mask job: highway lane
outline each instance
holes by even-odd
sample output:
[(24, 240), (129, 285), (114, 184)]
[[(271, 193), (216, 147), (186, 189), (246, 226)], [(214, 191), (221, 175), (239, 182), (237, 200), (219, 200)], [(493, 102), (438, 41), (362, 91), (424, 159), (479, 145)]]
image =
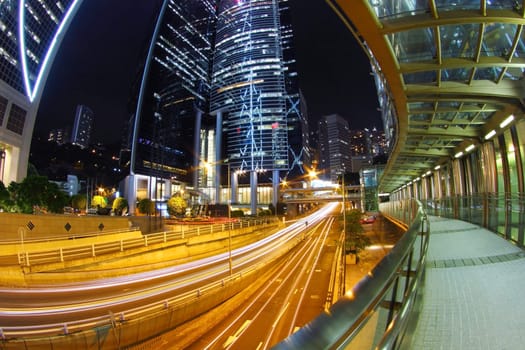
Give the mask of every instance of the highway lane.
[[(270, 347), (286, 337), (298, 328), (304, 325), (319, 314), (323, 310), (328, 294), (328, 287), (331, 276), (331, 269), (340, 232), (336, 232), (331, 228), (335, 218), (328, 214), (323, 221), (307, 230), (304, 242), (291, 252), (281, 261), (273, 274), (268, 276), (268, 280), (261, 289), (254, 293), (251, 298), (222, 320), (219, 326), (213, 328), (203, 337), (191, 345), (188, 349), (265, 349)], [(171, 341), (176, 344), (176, 337)]]
[[(216, 256), (177, 266), (118, 278), (91, 281), (82, 283), (63, 284), (46, 287), (19, 289), (0, 289), (0, 327), (26, 326), (77, 321), (95, 317), (106, 317), (109, 311), (118, 314), (140, 306), (163, 302), (167, 299), (199, 288), (214, 281), (220, 281), (229, 277), (229, 255), (227, 252)], [(255, 264), (266, 263), (282, 254), (281, 247), (287, 243), (299, 239), (305, 222), (301, 221), (259, 242), (232, 251), (233, 272), (238, 273)], [(327, 207), (305, 219), (312, 223), (319, 222), (331, 207)]]

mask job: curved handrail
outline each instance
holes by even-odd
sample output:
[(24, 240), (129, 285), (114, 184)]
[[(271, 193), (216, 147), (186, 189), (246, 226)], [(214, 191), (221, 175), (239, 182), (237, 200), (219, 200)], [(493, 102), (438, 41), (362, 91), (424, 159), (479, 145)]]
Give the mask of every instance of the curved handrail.
[[(282, 350), (289, 349), (337, 349), (352, 345), (360, 349), (389, 349), (398, 347), (403, 338), (414, 305), (423, 282), (426, 256), (429, 238), (429, 230), (428, 221), (420, 203), (418, 201), (416, 215), (408, 215), (413, 219), (407, 231), (390, 252), (380, 262), (377, 266), (344, 296), (333, 305), (328, 312), (324, 312), (318, 317), (272, 348)], [(369, 336), (365, 337), (359, 337), (361, 331), (371, 332), (376, 335), (376, 340)], [(412, 211), (415, 206), (406, 202), (401, 206), (408, 211)]]

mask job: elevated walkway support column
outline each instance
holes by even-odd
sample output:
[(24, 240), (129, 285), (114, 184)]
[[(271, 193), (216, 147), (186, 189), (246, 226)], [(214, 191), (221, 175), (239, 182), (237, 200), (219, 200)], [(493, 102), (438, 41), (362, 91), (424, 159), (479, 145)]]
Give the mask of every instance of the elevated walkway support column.
[(199, 181), (199, 171), (201, 151), (200, 144), (201, 139), (200, 135), (202, 124), (202, 111), (198, 110), (195, 117), (194, 143), (194, 150), (195, 154), (193, 164), (194, 168), (193, 177), (193, 188), (198, 190), (199, 186), (198, 179)]
[(238, 189), (238, 173), (235, 171), (234, 171), (230, 173), (231, 179), (231, 185), (230, 204), (239, 202), (238, 201), (237, 197)]
[(216, 203), (221, 203), (220, 188), (221, 190), (221, 168), (223, 164), (221, 159), (222, 151), (221, 153), (222, 147), (222, 119), (223, 115), (222, 111), (218, 111), (216, 117), (215, 154), (215, 193), (216, 191), (215, 197)]
[(250, 196), (251, 204), (251, 215), (257, 215), (257, 185), (258, 187), (257, 175), (258, 175), (256, 171), (252, 170), (250, 173), (250, 180), (251, 198)]
[(272, 183), (273, 181), (273, 195), (272, 202), (275, 209), (276, 210), (279, 197), (280, 179), (279, 172), (280, 174), (279, 170), (273, 170)]

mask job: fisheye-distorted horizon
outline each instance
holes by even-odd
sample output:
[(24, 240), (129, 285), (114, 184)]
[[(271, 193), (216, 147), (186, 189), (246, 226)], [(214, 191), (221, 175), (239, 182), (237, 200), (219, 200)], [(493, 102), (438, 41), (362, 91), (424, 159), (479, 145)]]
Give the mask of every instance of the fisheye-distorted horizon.
[[(107, 2), (100, 0), (92, 0), (83, 2), (63, 41), (45, 87), (36, 123), (36, 132), (46, 134), (51, 128), (61, 128), (73, 125), (75, 109), (78, 104), (85, 104), (95, 112), (95, 120), (93, 142), (119, 142), (123, 124), (129, 117), (127, 105), (132, 92), (133, 83), (140, 72), (142, 56), (147, 48), (147, 41), (151, 33), (158, 1), (131, 2), (124, 0), (113, 0), (111, 6), (119, 11), (109, 11)], [(321, 116), (336, 113), (346, 118), (352, 130), (374, 126), (381, 128), (375, 88), (366, 56), (350, 33), (323, 0), (312, 1), (290, 0), (295, 33), (295, 42), (300, 84), (307, 103), (311, 129), (316, 130), (315, 123)]]

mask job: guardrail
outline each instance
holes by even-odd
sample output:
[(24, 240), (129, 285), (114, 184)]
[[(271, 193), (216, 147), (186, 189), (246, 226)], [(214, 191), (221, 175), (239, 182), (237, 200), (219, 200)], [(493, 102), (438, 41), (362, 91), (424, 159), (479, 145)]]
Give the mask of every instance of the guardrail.
[[(306, 218), (286, 227), (285, 232), (278, 232), (264, 239), (264, 244), (260, 247), (261, 241), (254, 244), (252, 250), (266, 252), (256, 254), (248, 261), (244, 261), (234, 273), (199, 287), (163, 300), (133, 308), (117, 313), (108, 312), (107, 315), (90, 318), (59, 323), (51, 323), (24, 327), (12, 326), (6, 326), (0, 327), (0, 347), (6, 350), (24, 348), (29, 348), (35, 344), (51, 344), (53, 348), (68, 348), (73, 344), (94, 344), (99, 344), (99, 349), (107, 349), (122, 348), (126, 345), (130, 345), (159, 332), (163, 329), (169, 329), (181, 323), (191, 315), (196, 315), (212, 308), (248, 286), (260, 277), (260, 271), (271, 261), (285, 254), (297, 244), (302, 241), (301, 234)], [(243, 249), (233, 252), (233, 258), (241, 257), (248, 254), (249, 250)], [(227, 252), (214, 257), (219, 262), (227, 262), (229, 257)], [(315, 219), (307, 218), (313, 224), (321, 220), (325, 215), (320, 215)], [(239, 223), (234, 227), (245, 227), (245, 223)], [(257, 221), (264, 224), (268, 221)], [(193, 268), (201, 269), (200, 265)], [(275, 246), (280, 249), (274, 251)], [(219, 228), (215, 227), (210, 230)]]
[(114, 253), (123, 252), (126, 250), (147, 247), (151, 245), (164, 243), (164, 244), (191, 237), (196, 236), (252, 227), (269, 223), (269, 219), (257, 219), (255, 220), (248, 220), (234, 221), (210, 225), (194, 227), (182, 225), (180, 230), (176, 230), (166, 231), (145, 235), (140, 238), (130, 238), (109, 242), (92, 243), (81, 246), (71, 247), (61, 247), (59, 246), (54, 249), (37, 251), (22, 251), (18, 253), (18, 264), (28, 267), (34, 265), (62, 262)]
[(414, 309), (424, 280), (425, 262), (429, 239), (429, 229), (428, 220), (419, 202), (406, 200), (402, 202), (386, 203), (380, 208), (383, 214), (405, 223), (409, 228), (388, 255), (354, 287), (328, 310), (278, 344), (273, 349), (283, 350), (288, 349), (340, 349), (348, 347), (355, 349), (393, 349), (402, 348), (405, 332), (415, 313)]

